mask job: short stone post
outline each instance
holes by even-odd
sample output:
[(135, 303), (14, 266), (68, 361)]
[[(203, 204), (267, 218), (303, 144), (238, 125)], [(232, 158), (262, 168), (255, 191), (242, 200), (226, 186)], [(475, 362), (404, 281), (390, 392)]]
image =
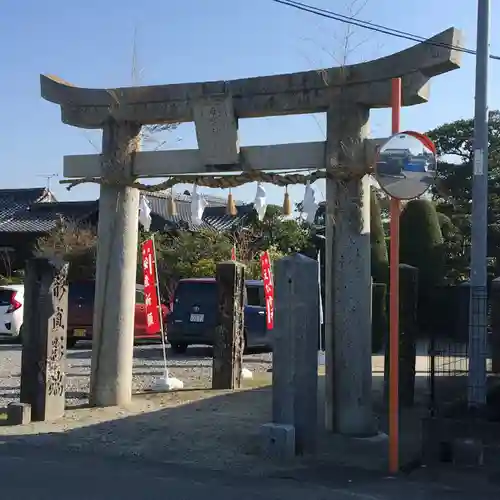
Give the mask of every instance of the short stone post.
[(15, 425), (23, 425), (31, 423), (31, 404), (13, 402), (8, 405), (7, 410), (7, 424), (12, 426)]
[[(399, 316), (399, 400), (400, 406), (408, 408), (413, 406), (415, 397), (416, 357), (416, 340), (418, 331), (417, 320), (418, 292), (418, 280), (419, 272), (416, 267), (401, 263), (399, 267), (400, 287)], [(384, 369), (384, 400), (387, 405), (389, 400), (390, 344), (389, 333), (387, 330)]]
[(241, 384), (242, 356), (243, 356), (245, 285), (245, 266), (238, 262), (230, 261), (217, 264), (216, 273), (218, 300), (218, 324), (214, 338), (213, 355), (212, 389), (231, 389), (240, 388)]
[(20, 399), (22, 403), (31, 405), (31, 417), (33, 421), (53, 420), (63, 416), (65, 408), (65, 366), (67, 331), (68, 285), (67, 279), (69, 266), (66, 262), (44, 258), (35, 258), (28, 261), (26, 270), (22, 360), (21, 367), (21, 390)]
[(400, 283), (400, 315), (399, 366), (399, 398), (401, 407), (410, 407), (414, 406), (415, 394), (416, 360), (416, 340), (418, 332), (417, 319), (418, 295), (418, 287), (419, 269), (412, 266), (401, 264), (399, 269)]
[(295, 430), (295, 453), (313, 453), (316, 447), (317, 429), (317, 399), (318, 339), (320, 328), (318, 277), (319, 267), (317, 261), (300, 254), (280, 258), (275, 264), (275, 322), (273, 332), (273, 401), (272, 405), (273, 423), (288, 426), (293, 426)]

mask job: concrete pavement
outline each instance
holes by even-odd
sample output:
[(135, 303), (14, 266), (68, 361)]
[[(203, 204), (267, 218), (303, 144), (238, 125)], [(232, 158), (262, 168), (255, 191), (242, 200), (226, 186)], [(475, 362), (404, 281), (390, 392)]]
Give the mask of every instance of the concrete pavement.
[(99, 500), (119, 498), (123, 500), (154, 499), (197, 500), (217, 496), (218, 500), (254, 500), (258, 497), (262, 500), (302, 500), (306, 497), (311, 500), (384, 500), (451, 499), (464, 500), (474, 497), (486, 500), (500, 497), (499, 490), (479, 492), (477, 482), (471, 481), (471, 489), (463, 485), (459, 489), (448, 486), (438, 486), (427, 481), (410, 481), (406, 478), (389, 478), (343, 470), (331, 470), (329, 475), (320, 474), (317, 478), (298, 476), (293, 479), (239, 477), (188, 468), (119, 459), (114, 459), (21, 446), (0, 445), (0, 491), (2, 500)]

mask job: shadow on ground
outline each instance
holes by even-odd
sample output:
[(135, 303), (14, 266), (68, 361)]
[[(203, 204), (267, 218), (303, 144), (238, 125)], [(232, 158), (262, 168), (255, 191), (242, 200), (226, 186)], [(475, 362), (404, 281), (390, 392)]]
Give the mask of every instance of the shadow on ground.
[[(375, 495), (382, 484), (387, 489), (387, 441), (383, 438), (368, 440), (349, 439), (329, 434), (322, 430), (324, 379), (319, 377), (319, 450), (314, 457), (300, 457), (283, 463), (263, 455), (261, 448), (260, 425), (271, 421), (271, 399), (270, 376), (266, 379), (247, 381), (253, 385), (237, 391), (186, 390), (173, 393), (136, 395), (129, 409), (107, 408), (92, 409), (86, 408), (68, 410), (62, 421), (34, 423), (18, 427), (0, 426), (0, 453), (8, 453), (11, 449), (27, 445), (42, 449), (67, 450), (87, 454), (140, 460), (144, 463), (159, 463), (173, 467), (189, 468), (198, 473), (290, 479), (303, 482), (310, 481), (348, 490), (358, 494), (363, 491)], [(420, 421), (424, 408), (426, 381), (420, 376), (417, 380), (418, 395), (416, 409), (402, 411), (400, 416), (402, 461), (418, 461), (420, 449)], [(383, 377), (374, 375), (374, 395), (381, 430), (386, 432), (387, 424), (382, 395)], [(436, 482), (436, 477), (426, 476), (421, 470), (417, 477), (418, 484)], [(408, 489), (414, 489), (412, 475), (404, 475), (399, 481), (408, 482)], [(446, 487), (448, 494), (453, 488), (452, 479)], [(370, 496), (366, 498), (386, 498), (378, 496)]]
[[(261, 449), (260, 426), (271, 421), (272, 390), (269, 386), (231, 392), (214, 392), (210, 390), (190, 390), (161, 394), (144, 393), (135, 396), (131, 407), (127, 411), (114, 408), (86, 409), (68, 409), (62, 422), (36, 423), (21, 427), (2, 427), (0, 433), (2, 442), (20, 442), (43, 446), (61, 446), (83, 452), (94, 452), (122, 456), (138, 456), (152, 460), (186, 464), (218, 470), (234, 470), (255, 474), (283, 470), (282, 465), (262, 457)], [(315, 458), (305, 457), (286, 464), (285, 470), (306, 470), (311, 467), (338, 465), (386, 472), (387, 441), (383, 438), (375, 440), (351, 440), (327, 433), (323, 430), (324, 378), (319, 377), (319, 393), (318, 452)], [(413, 410), (411, 417), (402, 412), (401, 419), (402, 433), (408, 437), (402, 443), (406, 460), (415, 461), (419, 453), (420, 413)], [(377, 407), (383, 414), (381, 377), (374, 377), (375, 385), (374, 395), (379, 401)], [(253, 385), (270, 383), (270, 374), (262, 374), (261, 379), (246, 382)], [(386, 431), (386, 419), (382, 413), (379, 419), (381, 430)], [(68, 397), (79, 397), (81, 394), (68, 394)]]
[(222, 470), (235, 467), (243, 470), (258, 454), (256, 443), (260, 424), (270, 420), (271, 392), (269, 387), (215, 394), (209, 390), (189, 390), (159, 395), (145, 393), (135, 396), (129, 409), (108, 408), (67, 410), (65, 418), (58, 422), (33, 423), (23, 427), (0, 427), (0, 439), (2, 443), (21, 443), (44, 447), (51, 446), (106, 455), (139, 457), (155, 461), (177, 463)]
[(1, 342), (3, 343), (0, 343), (0, 351), (17, 351), (21, 352), (22, 351), (22, 347), (20, 344), (16, 343), (8, 342), (10, 343), (5, 342)]

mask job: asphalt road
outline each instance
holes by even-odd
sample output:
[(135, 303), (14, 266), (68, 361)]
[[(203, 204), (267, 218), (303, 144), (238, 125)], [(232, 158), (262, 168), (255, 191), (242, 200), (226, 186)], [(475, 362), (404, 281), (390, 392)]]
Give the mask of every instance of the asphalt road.
[(404, 171), (405, 178), (383, 175), (379, 175), (378, 179), (381, 186), (389, 193), (401, 199), (410, 199), (421, 194), (426, 189), (434, 183), (435, 179), (434, 174), (421, 174), (423, 173)]
[(336, 469), (330, 469), (331, 481), (326, 483), (303, 480), (234, 477), (224, 474), (181, 467), (120, 459), (112, 459), (53, 450), (4, 445), (0, 441), (0, 499), (5, 500), (108, 500), (118, 498), (122, 500), (162, 499), (189, 500), (207, 499), (214, 496), (219, 500), (279, 500), (349, 500), (415, 500), (450, 499), (465, 500), (474, 497), (486, 500), (500, 498), (499, 490), (482, 492), (474, 480), (471, 484), (471, 489), (437, 486), (426, 481), (420, 482), (410, 481), (406, 479), (378, 478), (373, 477), (362, 480), (355, 479), (352, 486), (347, 485), (346, 477), (334, 479)]
[(64, 453), (50, 452), (25, 448), (21, 448), (13, 452), (3, 453), (0, 448), (0, 497), (4, 500), (105, 500), (115, 499), (126, 500), (151, 500), (162, 499), (189, 500), (208, 499), (214, 495), (220, 500), (253, 500), (257, 497), (263, 500), (279, 499), (294, 500), (303, 500), (306, 495), (311, 499), (340, 500), (351, 499), (369, 500), (374, 497), (364, 495), (360, 496), (336, 492), (324, 486), (310, 488), (287, 480), (265, 480), (225, 478), (218, 473), (198, 472), (171, 466), (151, 465), (139, 462), (132, 462), (121, 459), (107, 459)]

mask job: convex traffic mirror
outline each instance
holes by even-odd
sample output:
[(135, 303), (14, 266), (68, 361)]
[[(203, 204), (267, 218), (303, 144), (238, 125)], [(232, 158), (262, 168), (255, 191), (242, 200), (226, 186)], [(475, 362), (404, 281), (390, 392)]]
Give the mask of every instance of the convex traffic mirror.
[(407, 200), (420, 197), (431, 187), (435, 180), (436, 174), (436, 154), (435, 146), (429, 138), (416, 132), (403, 132), (394, 135), (383, 144), (379, 150), (376, 161), (375, 170), (375, 176), (381, 188), (392, 197), (403, 200)]

